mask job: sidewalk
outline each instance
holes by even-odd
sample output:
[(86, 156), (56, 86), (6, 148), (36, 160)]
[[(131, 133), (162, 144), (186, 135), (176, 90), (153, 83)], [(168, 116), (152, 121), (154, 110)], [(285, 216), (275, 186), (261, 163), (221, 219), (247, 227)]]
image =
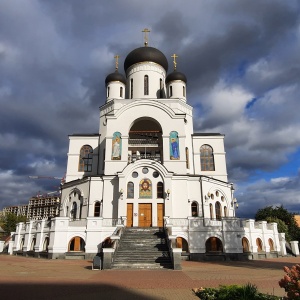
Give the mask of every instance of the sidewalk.
[(182, 261), (183, 271), (163, 270), (113, 270), (91, 271), (91, 261), (75, 260), (50, 260), (0, 255), (0, 297), (4, 299), (8, 297), (15, 300), (22, 299), (65, 300), (122, 299), (172, 299), (176, 300), (199, 299), (193, 295), (192, 288), (201, 287), (216, 287), (220, 285), (253, 283), (257, 285), (260, 291), (280, 296), (284, 296), (284, 290), (279, 287), (278, 282), (284, 275), (283, 266), (300, 263), (300, 258), (282, 258), (256, 261), (238, 262), (200, 262)]

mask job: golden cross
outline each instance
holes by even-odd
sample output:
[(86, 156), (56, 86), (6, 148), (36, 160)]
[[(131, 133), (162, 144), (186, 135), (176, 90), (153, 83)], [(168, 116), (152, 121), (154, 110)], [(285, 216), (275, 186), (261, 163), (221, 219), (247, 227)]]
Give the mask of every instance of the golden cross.
[(146, 28), (143, 30), (141, 31), (144, 32), (145, 36), (144, 37), (144, 41), (145, 39), (144, 45), (147, 46), (148, 44), (148, 37), (147, 33), (148, 33), (151, 31), (147, 28)]
[(118, 70), (118, 60), (120, 56), (119, 55), (115, 55), (114, 58), (116, 59), (115, 66), (116, 70)]
[(174, 53), (171, 57), (173, 58), (174, 70), (175, 72), (177, 64), (176, 59), (177, 58), (179, 57), (175, 54)]

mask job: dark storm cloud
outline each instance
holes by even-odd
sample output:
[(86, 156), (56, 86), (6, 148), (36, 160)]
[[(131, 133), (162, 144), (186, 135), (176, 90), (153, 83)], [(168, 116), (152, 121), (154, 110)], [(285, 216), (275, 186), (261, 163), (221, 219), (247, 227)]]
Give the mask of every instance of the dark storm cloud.
[[(119, 71), (124, 74), (123, 63), (127, 54), (135, 48), (143, 45), (143, 28), (150, 27), (149, 44), (164, 52), (169, 62), (169, 71), (172, 71), (172, 53), (178, 54), (178, 70), (185, 73), (188, 79), (188, 102), (194, 106), (195, 131), (214, 131), (224, 133), (228, 160), (228, 173), (245, 191), (247, 178), (258, 169), (273, 170), (288, 161), (288, 155), (300, 146), (300, 138), (296, 132), (299, 127), (298, 107), (300, 63), (299, 50), (299, 2), (265, 1), (187, 1), (176, 0), (163, 2), (156, 0), (146, 3), (138, 0), (126, 1), (68, 0), (24, 1), (13, 0), (0, 2), (0, 104), (2, 108), (0, 112), (0, 189), (5, 190), (0, 199), (0, 208), (8, 204), (26, 203), (31, 196), (39, 191), (51, 191), (52, 182), (28, 180), (28, 175), (62, 176), (65, 172), (68, 147), (68, 133), (94, 133), (98, 131), (99, 107), (105, 103), (105, 77), (114, 70), (114, 55), (120, 55)], [(273, 190), (274, 184), (265, 184), (268, 189)], [(296, 189), (294, 185), (289, 187), (291, 193)]]

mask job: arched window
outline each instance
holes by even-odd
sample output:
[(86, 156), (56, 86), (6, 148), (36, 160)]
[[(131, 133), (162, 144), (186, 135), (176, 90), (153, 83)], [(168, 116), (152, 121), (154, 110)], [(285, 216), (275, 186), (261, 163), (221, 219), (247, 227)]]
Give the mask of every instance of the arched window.
[(144, 95), (149, 95), (149, 79), (148, 75), (145, 75), (144, 78)]
[(33, 251), (34, 251), (34, 249), (36, 242), (36, 238), (33, 238), (31, 243), (30, 250)]
[(164, 186), (162, 182), (158, 182), (157, 185), (157, 198), (164, 198)]
[(173, 95), (172, 87), (171, 85), (169, 89), (170, 93), (170, 97), (174, 96)]
[(186, 97), (185, 86), (183, 86), (183, 97)]
[(134, 183), (132, 182), (128, 182), (127, 187), (127, 198), (132, 199), (134, 198)]
[(123, 87), (120, 87), (120, 97), (123, 97)]
[(130, 97), (132, 100), (133, 96), (133, 79), (131, 79), (130, 90)]
[(71, 213), (71, 218), (72, 220), (76, 220), (77, 214), (77, 203), (75, 202), (73, 202), (72, 207), (72, 209), (70, 213)]
[(99, 201), (97, 201), (96, 203), (95, 201), (94, 210), (94, 217), (100, 217), (100, 209), (101, 205)]
[(217, 201), (215, 204), (215, 210), (216, 218), (217, 220), (221, 220), (222, 215), (221, 210), (221, 206), (220, 202)]
[(24, 242), (25, 241), (24, 236), (21, 240), (20, 245), (20, 250), (22, 251), (23, 250)]
[(192, 201), (191, 208), (192, 217), (198, 217), (198, 203), (194, 201), (193, 203)]
[(185, 239), (181, 237), (177, 237), (176, 240), (176, 246), (177, 248), (181, 248), (183, 252), (189, 252), (188, 248), (188, 244), (186, 240)]
[(210, 208), (210, 219), (212, 220), (214, 218), (213, 211), (213, 206), (210, 202), (209, 206)]
[(242, 241), (243, 252), (250, 252), (249, 242), (247, 238), (245, 236), (244, 238), (243, 236)]
[(214, 171), (215, 169), (214, 161), (213, 150), (209, 145), (202, 145), (200, 149), (201, 171)]
[(69, 246), (68, 250), (71, 251), (84, 252), (85, 250), (85, 243), (83, 239), (77, 236), (75, 237), (69, 242)]
[(257, 250), (258, 252), (262, 252), (263, 250), (263, 246), (262, 242), (260, 238), (257, 238), (256, 240)]
[(189, 169), (189, 150), (186, 146), (185, 150), (186, 154), (186, 168)]
[(206, 252), (223, 252), (223, 247), (222, 242), (219, 238), (215, 237), (210, 237), (206, 242), (205, 244), (206, 248)]
[(46, 237), (43, 244), (43, 251), (49, 252), (48, 251), (49, 241), (49, 237)]
[(78, 171), (81, 172), (88, 172), (92, 171), (92, 167), (93, 151), (92, 147), (88, 145), (85, 145), (81, 148), (80, 153)]
[(270, 238), (269, 237), (268, 241), (270, 249), (270, 251), (274, 251), (274, 243), (272, 239)]
[(224, 206), (224, 217), (227, 217), (227, 208), (228, 207)]

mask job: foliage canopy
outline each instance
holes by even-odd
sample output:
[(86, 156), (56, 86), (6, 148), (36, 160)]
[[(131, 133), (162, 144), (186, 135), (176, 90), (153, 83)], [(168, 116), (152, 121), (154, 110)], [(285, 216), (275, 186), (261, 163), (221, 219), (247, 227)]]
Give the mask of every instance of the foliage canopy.
[[(265, 220), (269, 223), (270, 222), (277, 222), (278, 224), (278, 231), (286, 233), (286, 240), (290, 241), (291, 240), (300, 240), (300, 228), (298, 227), (294, 217), (294, 214), (289, 212), (281, 205), (282, 206), (271, 207), (273, 206), (268, 206), (264, 208), (258, 210), (255, 216), (255, 221)], [(281, 222), (277, 220), (281, 220), (283, 222)]]
[(26, 222), (27, 220), (26, 216), (18, 216), (12, 213), (4, 213), (0, 218), (0, 225), (6, 234), (8, 235), (16, 230), (16, 224), (20, 222)]

